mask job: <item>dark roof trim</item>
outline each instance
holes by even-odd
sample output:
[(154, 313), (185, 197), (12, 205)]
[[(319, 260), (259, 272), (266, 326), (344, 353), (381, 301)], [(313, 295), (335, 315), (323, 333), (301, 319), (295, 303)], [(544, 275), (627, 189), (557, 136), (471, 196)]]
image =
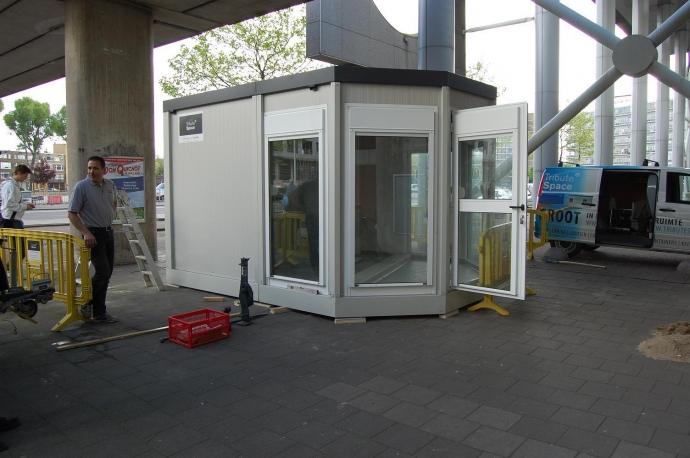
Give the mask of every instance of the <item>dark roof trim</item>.
[(461, 91), (489, 99), (495, 100), (497, 96), (497, 88), (453, 73), (440, 71), (370, 68), (351, 66), (334, 66), (326, 68), (290, 76), (283, 77), (197, 94), (175, 99), (164, 101), (163, 108), (165, 112), (171, 112), (251, 97), (255, 95), (277, 93), (302, 88), (313, 87), (333, 82), (441, 87), (446, 86)]

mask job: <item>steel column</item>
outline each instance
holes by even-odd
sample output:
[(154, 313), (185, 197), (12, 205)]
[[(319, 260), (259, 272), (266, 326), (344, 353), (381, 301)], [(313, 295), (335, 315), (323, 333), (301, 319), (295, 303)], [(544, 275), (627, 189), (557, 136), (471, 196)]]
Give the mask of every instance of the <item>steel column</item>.
[[(595, 100), (595, 135), (594, 164), (609, 165), (613, 163), (614, 106), (614, 90), (613, 85)], [(615, 25), (615, 0), (597, 0), (597, 23), (608, 31), (613, 32)], [(613, 66), (612, 50), (597, 42), (596, 75), (599, 79), (607, 70)]]

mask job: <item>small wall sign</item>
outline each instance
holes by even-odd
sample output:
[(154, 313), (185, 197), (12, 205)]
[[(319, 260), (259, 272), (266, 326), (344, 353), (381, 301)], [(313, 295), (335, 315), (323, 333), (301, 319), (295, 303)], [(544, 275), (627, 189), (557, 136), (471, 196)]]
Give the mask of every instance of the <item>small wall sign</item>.
[(179, 117), (179, 143), (203, 142), (203, 123), (201, 111), (196, 113), (192, 113)]

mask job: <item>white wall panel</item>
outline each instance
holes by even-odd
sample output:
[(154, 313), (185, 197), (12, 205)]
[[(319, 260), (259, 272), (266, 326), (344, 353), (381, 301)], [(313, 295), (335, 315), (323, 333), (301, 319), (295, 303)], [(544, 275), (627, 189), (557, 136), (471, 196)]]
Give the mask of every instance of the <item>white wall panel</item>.
[[(184, 276), (184, 272), (199, 274), (215, 281), (203, 284), (210, 290), (221, 292), (220, 287), (236, 294), (240, 275), (239, 262), (241, 257), (250, 257), (250, 282), (256, 284), (252, 262), (259, 262), (260, 256), (258, 250), (262, 224), (259, 180), (261, 155), (257, 142), (256, 99), (244, 99), (227, 103), (181, 111), (171, 117), (171, 151), (168, 155), (170, 176), (166, 191), (170, 209), (171, 244), (170, 263), (174, 272), (170, 276), (180, 284), (184, 285), (191, 281), (198, 282), (187, 286), (199, 287), (199, 275)], [(179, 143), (179, 116), (199, 111), (203, 113), (203, 142)]]

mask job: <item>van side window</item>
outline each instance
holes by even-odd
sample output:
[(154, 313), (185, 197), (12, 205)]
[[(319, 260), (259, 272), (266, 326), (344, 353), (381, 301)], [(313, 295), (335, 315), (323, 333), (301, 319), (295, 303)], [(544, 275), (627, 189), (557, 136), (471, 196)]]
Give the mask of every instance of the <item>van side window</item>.
[(678, 203), (690, 205), (690, 174), (673, 173), (669, 172), (667, 176), (666, 197), (666, 201), (670, 203)]

